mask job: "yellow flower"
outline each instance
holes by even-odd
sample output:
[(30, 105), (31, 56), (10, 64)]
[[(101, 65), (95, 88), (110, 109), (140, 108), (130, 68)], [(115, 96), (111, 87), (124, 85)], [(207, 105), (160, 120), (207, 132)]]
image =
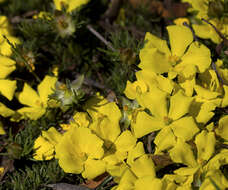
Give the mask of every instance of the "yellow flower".
[(54, 4), (55, 4), (57, 10), (61, 10), (63, 5), (66, 8), (67, 12), (70, 12), (77, 8), (78, 8), (87, 3), (88, 3), (89, 0), (54, 0)]
[(140, 143), (138, 143), (136, 147), (129, 152), (130, 157), (129, 157), (127, 161), (128, 165), (123, 173), (119, 182), (118, 186), (115, 187), (116, 190), (150, 190), (152, 186), (154, 188), (152, 189), (160, 190), (164, 190), (162, 181), (160, 179), (156, 178), (155, 171), (155, 167), (153, 162), (151, 158), (147, 155), (145, 153), (143, 149), (143, 145), (140, 141)]
[(177, 75), (181, 75), (187, 78), (192, 76), (196, 73), (201, 73), (205, 71), (210, 65), (211, 61), (210, 54), (210, 50), (204, 45), (197, 42), (193, 42), (193, 36), (191, 30), (185, 26), (176, 25), (172, 25), (167, 27), (169, 38), (171, 50), (169, 49), (167, 44), (165, 40), (160, 39), (157, 37), (147, 32), (145, 39), (147, 42), (144, 47), (140, 52), (140, 58), (141, 62), (140, 62), (139, 66), (142, 70), (146, 70), (157, 73), (157, 74), (168, 73), (169, 78), (174, 79)]
[(112, 176), (116, 177), (120, 177), (120, 176), (125, 168), (126, 168), (126, 164), (125, 166), (124, 161), (127, 157), (130, 151), (135, 147), (136, 143), (136, 139), (131, 133), (129, 130), (125, 130), (127, 131), (122, 132), (118, 138), (112, 143), (107, 148), (107, 146), (103, 148), (105, 148), (105, 152), (104, 159), (103, 159), (106, 163), (106, 171), (110, 173)]
[[(195, 32), (195, 34), (201, 38), (206, 39), (210, 39), (215, 43), (217, 44), (221, 42), (222, 40), (218, 34), (212, 26), (206, 23), (201, 23), (203, 24), (193, 24), (192, 26)], [(215, 26), (222, 34), (227, 35), (228, 33), (228, 24), (221, 21), (217, 19), (213, 19), (208, 21)]]
[[(180, 138), (177, 140), (177, 144), (170, 151), (169, 149), (170, 156), (173, 161), (177, 163), (182, 163), (188, 167), (183, 167), (178, 169), (174, 171), (176, 177), (183, 177), (188, 180), (188, 184), (191, 186), (196, 187), (200, 186), (200, 190), (208, 189), (213, 189), (213, 183), (208, 179), (210, 178), (215, 181), (216, 184), (222, 189), (227, 186), (228, 182), (224, 177), (220, 170), (220, 166), (227, 164), (227, 150), (222, 151), (213, 157), (215, 150), (216, 138), (212, 128), (210, 128), (214, 126), (206, 126), (207, 130), (203, 130), (196, 136), (194, 141), (197, 149), (197, 156), (194, 156), (193, 147), (186, 143)], [(180, 184), (180, 186), (183, 185), (183, 180)]]
[(55, 148), (58, 143), (61, 139), (62, 135), (53, 127), (52, 127), (47, 131), (42, 131), (42, 135), (40, 136), (35, 140), (33, 150), (34, 148), (35, 152), (33, 156), (34, 159), (39, 160), (49, 160), (53, 158), (54, 158), (54, 156)]
[(56, 158), (59, 159), (59, 163), (60, 167), (62, 167), (65, 172), (70, 173), (80, 174), (81, 173), (84, 178), (92, 179), (101, 174), (105, 172), (105, 163), (100, 159), (104, 156), (104, 151), (102, 147), (104, 142), (100, 138), (93, 134), (89, 128), (79, 127), (72, 127), (64, 134), (61, 140), (56, 147)]
[(0, 79), (0, 93), (4, 96), (9, 100), (12, 100), (13, 99), (14, 93), (16, 89), (16, 81), (12, 81), (7, 79)]
[(207, 172), (205, 176), (205, 180), (203, 182), (200, 187), (200, 190), (212, 190), (217, 189), (222, 190), (226, 190), (228, 186), (228, 181), (227, 179), (220, 170), (211, 170)]
[[(184, 2), (188, 2), (192, 7), (187, 10), (190, 12), (196, 12), (196, 18), (194, 22), (194, 23), (198, 23), (200, 19), (204, 19), (209, 20), (210, 24), (211, 22), (225, 37), (228, 33), (228, 24), (227, 24), (225, 15), (222, 14), (225, 13), (224, 6), (224, 0), (181, 0)], [(222, 40), (212, 26), (204, 22), (200, 22), (202, 23), (192, 25), (196, 35), (204, 39), (211, 39), (213, 42), (217, 44), (221, 42)]]
[(199, 123), (201, 123), (205, 124), (206, 123), (213, 117), (215, 113), (212, 111), (214, 111), (216, 107), (220, 107), (222, 100), (221, 98), (217, 98), (208, 100), (201, 97), (197, 95), (195, 97), (194, 95), (194, 100), (191, 105), (189, 111), (190, 115), (195, 118), (195, 120)]
[(184, 95), (183, 91), (179, 91), (174, 95), (169, 98), (167, 93), (157, 88), (153, 88), (150, 93), (145, 93), (140, 96), (139, 103), (142, 107), (150, 109), (151, 115), (150, 115), (143, 111), (137, 111), (134, 116), (131, 123), (132, 131), (135, 136), (139, 138), (151, 132), (160, 130), (160, 131), (155, 138), (154, 142), (157, 146), (157, 153), (173, 146), (176, 142), (176, 137), (180, 137), (187, 141), (191, 139), (199, 130), (192, 117), (187, 115), (189, 111), (190, 106), (193, 99)]
[(69, 124), (63, 124), (59, 125), (63, 128), (62, 129), (67, 131), (68, 130), (73, 127), (89, 127), (91, 121), (90, 120), (89, 115), (85, 112), (75, 112), (77, 113), (73, 116), (73, 120), (71, 120)]
[(120, 134), (120, 130), (119, 123), (121, 116), (121, 112), (115, 102), (109, 102), (101, 96), (97, 95), (86, 102), (85, 108), (92, 120), (92, 122), (90, 126), (90, 129), (98, 136), (105, 141), (105, 144), (110, 144), (110, 142), (115, 142), (115, 141)]
[(130, 99), (137, 99), (141, 96), (140, 95), (146, 92), (150, 92), (154, 87), (155, 86), (160, 89), (170, 94), (171, 94), (172, 91), (174, 86), (173, 82), (169, 79), (150, 71), (150, 70), (145, 69), (137, 72), (136, 71), (136, 75), (137, 81), (136, 81), (132, 83), (129, 81), (127, 81), (127, 83), (126, 88), (124, 92), (126, 96)]
[(38, 93), (27, 84), (25, 83), (22, 91), (18, 96), (18, 98), (19, 102), (27, 106), (28, 107), (24, 107), (16, 111), (23, 115), (23, 117), (27, 117), (33, 120), (35, 120), (41, 117), (46, 111), (46, 109), (48, 105), (48, 96), (52, 94), (54, 89), (57, 78), (55, 77), (45, 76), (45, 77), (42, 82), (38, 85), (37, 90), (38, 88)]
[(208, 11), (208, 0), (182, 0), (182, 2), (186, 2), (190, 4), (193, 7), (188, 9), (189, 12), (196, 11), (197, 11), (197, 16), (200, 20), (202, 18), (207, 19), (208, 17), (207, 13)]

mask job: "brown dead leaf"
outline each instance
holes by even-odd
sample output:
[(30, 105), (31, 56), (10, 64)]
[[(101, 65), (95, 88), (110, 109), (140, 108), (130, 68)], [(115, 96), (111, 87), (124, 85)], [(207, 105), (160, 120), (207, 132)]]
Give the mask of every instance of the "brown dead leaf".
[(187, 14), (187, 10), (189, 6), (189, 4), (187, 3), (172, 3), (170, 6), (165, 8), (162, 13), (162, 17), (165, 18), (170, 18), (181, 17), (185, 17)]
[(226, 54), (224, 55), (227, 55), (228, 57), (228, 50), (227, 50), (223, 52)]
[(148, 7), (151, 13), (155, 15), (159, 15), (163, 17), (164, 18), (170, 18), (181, 17), (185, 17), (187, 14), (187, 10), (189, 6), (189, 4), (187, 3), (173, 3), (170, 1), (165, 1), (163, 2), (155, 0), (129, 0), (129, 1), (133, 8), (137, 8), (141, 6)]
[(133, 8), (137, 8), (141, 6), (146, 7), (148, 7), (150, 11), (152, 14), (161, 15), (164, 9), (163, 4), (162, 2), (155, 0), (129, 0), (129, 1)]
[(100, 185), (105, 179), (108, 175), (108, 173), (105, 173), (101, 175), (92, 180), (86, 180), (85, 183), (81, 184), (81, 185), (91, 189), (93, 189)]

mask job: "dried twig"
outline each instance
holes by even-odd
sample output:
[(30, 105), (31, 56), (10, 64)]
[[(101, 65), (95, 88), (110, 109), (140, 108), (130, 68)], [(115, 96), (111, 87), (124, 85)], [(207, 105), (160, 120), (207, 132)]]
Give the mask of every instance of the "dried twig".
[(221, 84), (224, 84), (222, 77), (220, 76), (216, 68), (216, 66), (214, 62), (212, 62), (211, 65), (213, 70), (215, 71), (218, 78)]
[(109, 48), (113, 51), (116, 51), (116, 49), (114, 49), (114, 47), (109, 43), (111, 42), (109, 42), (99, 33), (90, 25), (85, 26), (87, 27), (87, 29), (99, 39)]

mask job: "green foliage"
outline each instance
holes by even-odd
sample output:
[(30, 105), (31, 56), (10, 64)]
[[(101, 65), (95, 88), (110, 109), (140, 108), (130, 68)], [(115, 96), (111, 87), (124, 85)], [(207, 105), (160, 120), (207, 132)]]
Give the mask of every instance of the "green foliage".
[(20, 169), (15, 171), (14, 172), (7, 175), (7, 179), (9, 179), (4, 183), (0, 184), (0, 189), (3, 190), (7, 189), (16, 190), (25, 190), (29, 189), (38, 190), (46, 190), (51, 189), (45, 186), (46, 185), (52, 183), (56, 183), (60, 181), (63, 181), (70, 182), (74, 181), (74, 183), (78, 182), (82, 179), (80, 177), (75, 175), (65, 174), (61, 168), (59, 166), (57, 161), (56, 160), (52, 160), (53, 161), (40, 162), (34, 163), (29, 167), (27, 166), (26, 165), (24, 169)]

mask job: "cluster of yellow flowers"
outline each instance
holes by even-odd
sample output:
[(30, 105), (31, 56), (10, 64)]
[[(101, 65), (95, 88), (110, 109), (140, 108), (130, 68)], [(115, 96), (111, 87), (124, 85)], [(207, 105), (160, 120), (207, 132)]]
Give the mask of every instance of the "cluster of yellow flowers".
[[(77, 112), (70, 124), (64, 124), (60, 127), (67, 132), (62, 134), (53, 127), (47, 131), (43, 131), (41, 136), (35, 142), (34, 148), (35, 150), (34, 159), (43, 160), (55, 158), (59, 160), (59, 164), (65, 172), (80, 174), (85, 178), (92, 179), (106, 171), (113, 176), (118, 185), (112, 188), (116, 190), (149, 189), (163, 190), (190, 189), (198, 187), (202, 190), (209, 190), (214, 189), (214, 183), (221, 189), (225, 189), (228, 185), (228, 181), (221, 172), (220, 167), (228, 163), (228, 150), (223, 148), (214, 148), (219, 144), (228, 145), (228, 117), (224, 116), (215, 124), (209, 121), (213, 117), (215, 108), (223, 108), (228, 106), (228, 69), (224, 69), (221, 59), (215, 63), (216, 71), (211, 66), (210, 50), (204, 45), (194, 41), (192, 32), (187, 26), (173, 25), (167, 27), (169, 36), (170, 48), (168, 47), (167, 42), (147, 32), (145, 38), (147, 42), (140, 52), (140, 66), (141, 70), (136, 73), (137, 80), (132, 83), (128, 81), (124, 94), (131, 100), (136, 101), (140, 106), (129, 107), (125, 105), (124, 110), (130, 123), (130, 129), (121, 129), (119, 123), (122, 117), (121, 112), (116, 103), (110, 102), (98, 95), (87, 102), (84, 108), (87, 112)], [(154, 155), (168, 154), (174, 163), (181, 163), (186, 166), (175, 170), (173, 174), (168, 174), (161, 178), (156, 177), (156, 167), (151, 158), (151, 154), (146, 154), (142, 143), (138, 139), (152, 132), (157, 132), (154, 141), (156, 145)]]
[[(34, 144), (34, 159), (43, 160), (58, 159), (60, 167), (68, 173), (82, 174), (83, 178), (92, 179), (106, 172), (113, 176), (117, 185), (112, 190), (148, 190), (152, 187), (156, 190), (189, 190), (197, 188), (201, 190), (214, 190), (216, 186), (223, 190), (228, 187), (228, 181), (220, 170), (221, 166), (228, 164), (228, 149), (222, 147), (228, 144), (228, 115), (220, 118), (218, 124), (211, 121), (215, 108), (224, 108), (228, 106), (228, 69), (224, 69), (222, 60), (217, 60), (216, 63), (212, 63), (210, 50), (204, 45), (194, 40), (192, 32), (188, 27), (181, 25), (171, 25), (167, 27), (169, 38), (169, 47), (167, 42), (149, 33), (145, 37), (145, 46), (140, 52), (140, 63), (138, 67), (142, 69), (136, 73), (137, 80), (133, 83), (128, 81), (124, 92), (126, 97), (137, 104), (125, 104), (123, 110), (123, 115), (115, 102), (110, 102), (98, 94), (87, 101), (84, 107), (85, 112), (76, 112), (70, 123), (61, 125), (61, 132), (57, 131), (55, 127), (51, 127), (48, 131), (43, 131)], [(52, 94), (58, 77), (46, 76), (38, 86), (38, 93), (26, 83), (22, 91), (17, 96), (20, 103), (27, 106), (14, 111), (0, 103), (0, 114), (5, 117), (12, 116), (16, 113), (20, 114), (21, 118), (38, 119), (45, 113), (48, 105), (48, 96)], [(6, 78), (15, 68), (15, 62), (8, 57), (11, 53), (10, 47), (3, 37), (0, 49), (2, 61), (0, 67), (4, 71), (0, 73), (0, 93), (8, 99), (12, 100), (16, 86), (16, 81), (12, 81)], [(173, 163), (183, 164), (180, 168), (175, 170), (173, 174), (166, 174), (161, 178), (156, 177), (156, 170), (160, 167), (152, 161), (152, 155), (163, 155), (168, 154)], [(67, 11), (71, 11), (80, 5), (86, 3), (87, 0), (80, 1), (70, 0), (66, 1), (54, 0), (57, 9), (64, 7)], [(147, 154), (140, 138), (154, 132), (155, 153)], [(207, 18), (208, 11), (199, 2), (210, 2), (206, 0), (187, 1), (192, 4), (193, 9), (197, 9), (199, 18)], [(0, 31), (13, 43), (20, 42), (9, 34), (7, 19), (0, 16), (0, 23), (4, 23), (5, 30)], [(125, 116), (130, 126), (125, 129), (120, 127), (120, 120)], [(194, 30), (200, 37), (200, 27), (211, 27), (204, 25), (193, 25)], [(221, 40), (213, 34), (208, 37), (217, 43)], [(0, 135), (2, 129), (0, 124)]]
[(190, 13), (191, 12), (196, 12), (196, 16), (192, 18), (193, 28), (197, 36), (204, 39), (211, 39), (214, 43), (218, 44), (222, 41), (221, 37), (218, 34), (214, 29), (214, 28), (201, 20), (202, 19), (203, 19), (207, 20), (217, 28), (219, 32), (221, 32), (224, 36), (228, 36), (228, 19), (226, 15), (223, 15), (225, 7), (224, 4), (224, 0), (182, 0), (182, 2), (186, 2), (190, 4), (192, 6), (188, 9)]
[[(16, 64), (14, 60), (10, 59), (10, 55), (12, 54), (12, 50), (10, 44), (6, 41), (8, 40), (13, 44), (19, 43), (19, 40), (12, 35), (11, 29), (8, 20), (6, 16), (1, 15), (0, 18), (0, 29), (1, 27), (0, 36), (0, 62), (1, 60), (0, 67), (0, 71), (1, 69), (0, 76), (0, 94), (7, 98), (10, 102), (13, 99), (14, 93), (16, 89), (16, 81), (14, 80), (9, 79), (8, 77), (16, 68), (15, 64)], [(10, 116), (14, 114), (14, 111), (8, 108), (2, 103), (0, 101), (0, 115), (4, 117), (6, 117)], [(5, 133), (2, 127), (1, 127), (0, 134), (4, 134)]]

